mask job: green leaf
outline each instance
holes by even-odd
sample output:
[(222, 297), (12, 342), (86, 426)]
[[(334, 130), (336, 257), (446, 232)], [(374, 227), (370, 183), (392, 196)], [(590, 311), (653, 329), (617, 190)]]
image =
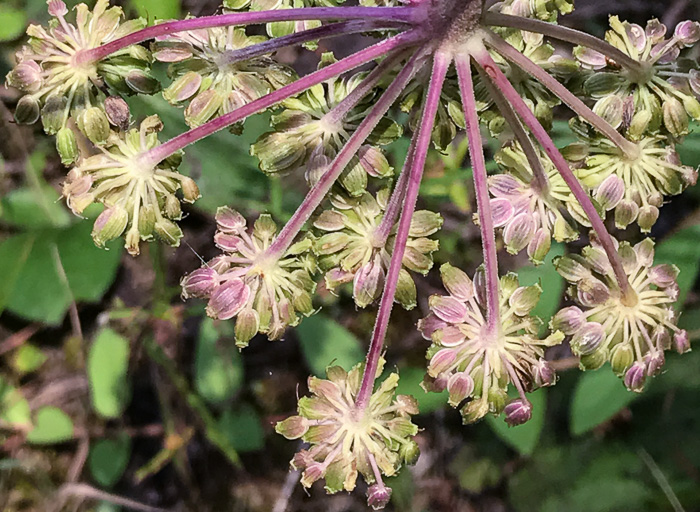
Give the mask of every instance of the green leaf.
[(58, 193), (50, 185), (42, 184), (38, 191), (27, 187), (15, 190), (6, 195), (2, 200), (2, 220), (12, 226), (28, 230), (35, 230), (58, 227), (68, 227), (72, 221), (71, 216), (60, 202)]
[(128, 340), (106, 327), (98, 335), (89, 350), (87, 362), (87, 370), (89, 382), (91, 399), (93, 407), (98, 414), (106, 418), (116, 418), (120, 416), (129, 401), (130, 395), (130, 388), (127, 376), (130, 349)]
[(18, 428), (27, 428), (31, 426), (31, 413), (28, 401), (24, 397), (20, 391), (6, 381), (0, 375), (0, 421), (9, 424)]
[(224, 432), (233, 448), (239, 452), (247, 452), (261, 450), (264, 446), (264, 434), (259, 416), (253, 407), (248, 404), (244, 404), (234, 409), (226, 409), (222, 414), (218, 422), (220, 430)]
[(91, 449), (89, 454), (88, 463), (92, 476), (97, 483), (104, 487), (111, 487), (117, 483), (121, 478), (128, 464), (131, 453), (131, 440), (128, 435), (122, 434), (116, 439), (101, 439), (97, 441)]
[(243, 364), (239, 353), (233, 344), (226, 346), (217, 345), (220, 335), (211, 318), (205, 318), (200, 328), (195, 357), (195, 386), (197, 391), (203, 398), (212, 403), (219, 403), (229, 399), (240, 389), (243, 381)]
[(420, 385), (426, 372), (425, 368), (411, 367), (408, 367), (399, 369), (399, 381), (396, 394), (412, 395), (418, 402), (420, 414), (426, 414), (443, 408), (447, 405), (448, 393), (446, 390), (440, 393), (427, 392), (420, 387)]
[(578, 380), (574, 393), (570, 413), (570, 430), (573, 435), (581, 435), (613, 417), (622, 409), (634, 400), (638, 395), (627, 390), (620, 379), (614, 375), (609, 365), (607, 364), (598, 370), (583, 373)]
[(554, 242), (543, 264), (539, 266), (529, 265), (518, 270), (519, 281), (521, 286), (527, 286), (539, 283), (545, 292), (540, 297), (539, 301), (532, 314), (540, 317), (546, 325), (551, 317), (555, 314), (558, 309), (564, 289), (564, 280), (556, 270), (552, 262), (553, 257), (564, 255), (565, 249), (564, 244)]
[(180, 15), (180, 0), (140, 0), (136, 1), (132, 0), (130, 3), (132, 8), (137, 12), (139, 16), (145, 17), (150, 20), (157, 19), (169, 19), (178, 18)]
[(46, 361), (47, 357), (39, 348), (34, 345), (27, 343), (25, 343), (16, 350), (13, 355), (11, 365), (16, 372), (20, 374), (24, 374), (32, 372), (38, 369)]
[(16, 39), (22, 35), (25, 29), (27, 22), (26, 14), (21, 10), (13, 7), (0, 5), (0, 20), (3, 20), (0, 24), (0, 42), (5, 41), (10, 41)]
[(332, 364), (340, 366), (347, 370), (364, 359), (364, 352), (360, 343), (355, 336), (346, 329), (330, 318), (321, 314), (303, 320), (297, 329), (302, 351), (305, 358), (314, 375), (324, 378), (326, 367)]
[(490, 415), (486, 418), (487, 422), (496, 435), (503, 441), (517, 451), (522, 455), (530, 455), (534, 452), (540, 437), (544, 424), (546, 405), (546, 389), (542, 388), (527, 395), (532, 404), (532, 418), (525, 424), (513, 427), (509, 427), (502, 417), (494, 417)]
[(17, 281), (25, 265), (30, 253), (35, 240), (35, 236), (25, 235), (19, 235), (10, 238), (0, 243), (0, 275), (4, 277), (0, 281), (0, 312), (2, 312), (13, 295)]
[(59, 408), (51, 406), (46, 406), (39, 409), (34, 420), (34, 428), (27, 434), (27, 441), (34, 444), (51, 444), (60, 443), (69, 440), (73, 437), (73, 423), (69, 416)]
[(677, 232), (657, 245), (655, 253), (655, 264), (666, 263), (674, 264), (681, 270), (677, 280), (680, 290), (679, 298), (677, 304), (683, 304), (686, 296), (695, 282), (700, 268), (700, 252), (698, 252), (698, 240), (700, 237), (700, 225), (694, 225)]

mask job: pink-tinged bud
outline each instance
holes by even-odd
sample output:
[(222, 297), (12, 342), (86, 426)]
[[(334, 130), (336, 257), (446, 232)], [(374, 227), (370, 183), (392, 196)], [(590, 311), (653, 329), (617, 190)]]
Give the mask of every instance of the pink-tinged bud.
[(663, 289), (664, 293), (670, 298), (672, 302), (676, 302), (678, 300), (680, 293), (680, 288), (678, 284), (674, 282), (669, 285)]
[(492, 212), (492, 216), (495, 227), (502, 227), (509, 221), (510, 221), (514, 214), (514, 209), (511, 201), (505, 198), (495, 198), (490, 200), (490, 205)]
[(685, 46), (691, 46), (700, 40), (700, 23), (693, 21), (683, 21), (677, 25), (674, 32), (674, 36), (679, 42)]
[(240, 213), (228, 207), (218, 207), (215, 217), (218, 229), (222, 232), (235, 235), (241, 233), (246, 228), (246, 220)]
[(489, 178), (488, 182), (490, 191), (493, 196), (499, 198), (517, 198), (522, 195), (524, 191), (522, 183), (517, 180), (512, 176), (508, 174), (499, 174)]
[(122, 130), (127, 130), (129, 126), (130, 116), (130, 110), (128, 105), (124, 99), (118, 96), (108, 96), (104, 102), (104, 107), (107, 118), (110, 124)]
[(640, 52), (643, 51), (646, 45), (647, 39), (645, 31), (640, 25), (631, 23), (626, 26), (625, 29), (626, 34), (635, 49)]
[(344, 228), (347, 218), (343, 213), (336, 210), (324, 210), (314, 222), (313, 226), (324, 231), (338, 231)]
[(207, 267), (203, 267), (194, 271), (182, 278), (181, 282), (182, 292), (182, 298), (187, 299), (193, 297), (206, 297), (210, 295), (218, 285), (219, 281), (219, 274), (211, 268)]
[(434, 392), (439, 393), (445, 390), (447, 386), (448, 379), (444, 373), (435, 378), (431, 377), (430, 375), (426, 375), (420, 385), (422, 389), (426, 392)]
[(434, 314), (439, 318), (448, 323), (455, 324), (463, 322), (467, 315), (467, 309), (464, 303), (450, 296), (446, 296), (432, 295), (429, 300), (429, 305)]
[(575, 333), (571, 341), (570, 345), (573, 353), (579, 356), (591, 354), (597, 350), (601, 345), (605, 337), (605, 332), (602, 325), (596, 322), (588, 322), (579, 330)]
[(234, 235), (222, 232), (217, 232), (214, 237), (214, 241), (216, 246), (225, 252), (232, 253), (237, 251), (240, 245), (244, 244), (243, 240), (236, 235)]
[(667, 30), (665, 25), (661, 23), (658, 19), (653, 19), (648, 21), (645, 29), (645, 32), (648, 38), (651, 39), (652, 43), (656, 43), (664, 39)]
[(61, 17), (65, 16), (68, 12), (67, 6), (63, 1), (59, 0), (50, 0), (48, 3), (48, 13), (52, 16), (57, 17)]
[(431, 340), (433, 334), (436, 330), (441, 329), (447, 326), (446, 322), (443, 321), (433, 314), (429, 314), (428, 316), (418, 321), (417, 327), (418, 329), (426, 340)]
[(644, 363), (637, 361), (626, 371), (624, 378), (624, 384), (628, 390), (639, 393), (643, 390), (646, 378), (646, 366)]
[(594, 50), (587, 48), (577, 48), (575, 52), (576, 58), (584, 65), (590, 68), (595, 69), (601, 69), (605, 67), (607, 63), (606, 56)]
[(357, 305), (363, 308), (372, 303), (379, 295), (383, 287), (385, 273), (378, 259), (364, 264), (355, 274), (353, 286), (353, 297)]
[(128, 214), (124, 208), (119, 206), (115, 206), (110, 208), (106, 208), (97, 218), (93, 226), (92, 235), (95, 244), (99, 247), (104, 247), (105, 243), (120, 236), (126, 229), (128, 222)]
[(567, 256), (556, 259), (554, 261), (557, 272), (566, 280), (572, 283), (576, 283), (588, 276), (590, 276), (590, 271), (584, 266), (581, 263), (570, 257)]
[(428, 372), (430, 376), (435, 377), (448, 370), (453, 365), (456, 360), (456, 351), (449, 349), (441, 349), (432, 357), (428, 367)]
[(374, 484), (368, 488), (367, 494), (368, 500), (367, 499), (368, 506), (372, 507), (373, 510), (379, 510), (384, 508), (389, 503), (392, 489), (382, 484)]
[(654, 376), (660, 374), (662, 369), (665, 362), (665, 357), (662, 351), (654, 352), (649, 352), (645, 355), (643, 359), (646, 366), (646, 372), (648, 376)]
[(301, 416), (292, 416), (277, 423), (275, 427), (276, 432), (288, 439), (297, 439), (301, 437), (308, 431), (309, 423), (307, 419)]
[(379, 178), (384, 178), (392, 174), (393, 170), (383, 153), (380, 149), (370, 145), (362, 145), (358, 153), (360, 164), (368, 175)]
[(535, 221), (531, 214), (527, 213), (521, 213), (513, 218), (505, 229), (503, 235), (503, 239), (505, 243), (507, 251), (512, 254), (516, 254), (525, 248), (534, 235), (535, 229)]
[(689, 335), (685, 329), (682, 329), (674, 333), (673, 340), (673, 346), (676, 351), (681, 354), (688, 352), (691, 350)]
[(454, 347), (463, 343), (466, 338), (465, 333), (457, 326), (449, 325), (437, 331), (433, 336), (434, 341), (446, 347)]
[(326, 471), (326, 467), (322, 464), (317, 462), (314, 462), (306, 467), (301, 478), (301, 482), (304, 487), (309, 487), (315, 482), (323, 477)]
[(540, 228), (535, 233), (528, 245), (527, 252), (530, 259), (536, 264), (540, 264), (544, 262), (544, 258), (548, 253), (551, 247), (551, 234), (546, 228)]
[(213, 258), (207, 262), (207, 266), (212, 269), (216, 271), (217, 273), (222, 274), (228, 270), (231, 266), (226, 255), (220, 255)]
[(623, 198), (625, 190), (625, 186), (622, 179), (615, 175), (611, 175), (603, 181), (596, 191), (595, 198), (598, 202), (606, 211), (615, 208)]
[(652, 58), (658, 58), (657, 62), (660, 64), (668, 64), (674, 62), (679, 56), (680, 50), (677, 46), (673, 46), (669, 47), (665, 41), (657, 44), (653, 47), (650, 53)]
[(26, 60), (17, 65), (7, 76), (7, 84), (17, 88), (24, 92), (31, 93), (38, 91), (41, 87), (42, 83), (42, 70), (38, 63), (32, 60)]
[(543, 360), (539, 360), (533, 365), (532, 369), (533, 381), (537, 387), (546, 387), (554, 385), (556, 382), (556, 373), (549, 363)]
[(505, 418), (506, 423), (510, 426), (515, 426), (523, 424), (530, 420), (532, 415), (532, 406), (530, 402), (524, 399), (521, 398), (510, 401), (504, 408)]
[(577, 288), (577, 299), (584, 307), (593, 307), (605, 303), (611, 294), (607, 286), (595, 278), (590, 279), (585, 279), (579, 282)]
[(454, 297), (461, 301), (466, 302), (473, 298), (474, 294), (474, 284), (465, 272), (447, 263), (441, 266), (440, 271), (443, 284), (449, 293)]
[(636, 220), (639, 210), (639, 206), (634, 202), (630, 200), (625, 200), (623, 199), (615, 209), (615, 224), (618, 229), (623, 229)]
[(215, 289), (210, 298), (207, 308), (207, 314), (212, 317), (224, 320), (232, 318), (238, 314), (245, 305), (250, 295), (250, 288), (240, 279), (233, 279)]
[(649, 277), (652, 283), (662, 288), (665, 288), (675, 283), (679, 273), (679, 269), (675, 265), (669, 264), (660, 264), (651, 268), (649, 272)]
[(465, 372), (460, 372), (452, 375), (448, 380), (447, 387), (449, 394), (448, 402), (451, 406), (456, 407), (463, 401), (471, 395), (474, 390), (474, 380)]

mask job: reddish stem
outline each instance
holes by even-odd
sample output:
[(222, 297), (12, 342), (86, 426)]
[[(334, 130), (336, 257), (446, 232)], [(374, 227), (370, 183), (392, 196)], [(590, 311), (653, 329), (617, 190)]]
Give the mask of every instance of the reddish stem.
[(432, 73), (426, 97), (415, 150), (409, 169), (408, 184), (393, 251), (387, 274), (377, 317), (366, 361), (362, 382), (356, 397), (356, 407), (358, 411), (365, 410), (374, 388), (374, 383), (393, 304), (403, 257), (424, 169), (426, 158), (432, 135), (432, 131), (439, 102), (443, 83), (452, 57), (437, 50), (434, 56)]
[(483, 252), (486, 284), (487, 331), (493, 335), (500, 330), (499, 281), (498, 264), (494, 225), (493, 221), (488, 188), (487, 173), (482, 141), (471, 73), (471, 59), (468, 53), (455, 57), (455, 64), (457, 71), (469, 144), (469, 149), (472, 166)]

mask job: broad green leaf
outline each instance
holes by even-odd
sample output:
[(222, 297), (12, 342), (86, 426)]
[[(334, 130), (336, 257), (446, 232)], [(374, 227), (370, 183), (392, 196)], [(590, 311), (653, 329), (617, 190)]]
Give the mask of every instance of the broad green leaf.
[(73, 437), (73, 423), (69, 416), (59, 408), (51, 406), (46, 406), (39, 409), (34, 420), (34, 428), (27, 434), (27, 441), (34, 444), (51, 444), (60, 443), (69, 440)]
[(546, 389), (543, 388), (530, 393), (528, 397), (532, 404), (532, 418), (525, 424), (513, 427), (509, 427), (502, 417), (487, 416), (487, 422), (494, 432), (507, 444), (523, 455), (530, 455), (534, 452), (540, 437), (543, 428), (546, 408)]
[(13, 355), (11, 364), (14, 370), (20, 374), (30, 373), (36, 370), (46, 361), (47, 357), (39, 348), (34, 345), (26, 343), (17, 348)]
[(31, 426), (31, 413), (28, 401), (24, 397), (20, 391), (6, 381), (0, 375), (0, 421), (7, 423), (18, 428), (27, 428)]
[(145, 17), (150, 20), (159, 19), (169, 19), (178, 18), (180, 15), (180, 0), (132, 0), (130, 3), (133, 9), (137, 12), (139, 16)]
[(3, 276), (0, 280), (0, 312), (2, 312), (12, 296), (14, 292), (17, 281), (28, 258), (36, 238), (31, 235), (16, 235), (0, 243), (0, 275)]
[(549, 320), (556, 312), (559, 306), (564, 288), (564, 281), (560, 274), (556, 271), (552, 261), (553, 257), (564, 255), (564, 245), (559, 243), (553, 243), (552, 247), (545, 260), (544, 264), (539, 266), (529, 265), (518, 270), (519, 281), (521, 286), (527, 286), (539, 283), (545, 292), (541, 295), (538, 303), (533, 312), (533, 314), (540, 317), (546, 325)]
[(111, 487), (117, 483), (121, 478), (128, 464), (131, 453), (131, 440), (129, 436), (125, 434), (121, 434), (117, 439), (101, 439), (97, 441), (91, 449), (89, 454), (88, 463), (92, 476), (97, 483), (105, 487)]
[(314, 375), (325, 378), (325, 368), (332, 364), (340, 366), (347, 370), (364, 359), (364, 352), (360, 343), (355, 336), (346, 329), (330, 318), (321, 314), (302, 320), (297, 329), (302, 351), (306, 360)]
[(127, 376), (130, 348), (129, 341), (110, 329), (104, 328), (97, 336), (89, 350), (87, 361), (87, 372), (89, 381), (91, 401), (94, 409), (101, 416), (107, 418), (116, 418), (120, 416), (129, 401), (130, 395), (130, 388)]
[(252, 406), (248, 404), (244, 404), (234, 409), (226, 409), (221, 415), (219, 422), (219, 427), (228, 438), (234, 449), (239, 452), (247, 452), (261, 450), (264, 446), (264, 434), (261, 423), (260, 417)]
[(608, 420), (614, 416), (638, 396), (624, 387), (622, 380), (615, 376), (608, 364), (598, 370), (586, 372), (580, 376), (576, 386), (571, 404), (570, 430), (573, 435), (580, 435)]
[(21, 10), (10, 6), (0, 5), (0, 42), (13, 40), (21, 36), (25, 29), (27, 22), (26, 14)]
[(2, 200), (2, 220), (9, 225), (28, 230), (34, 230), (59, 227), (67, 227), (72, 221), (71, 216), (60, 201), (58, 193), (51, 186), (43, 184), (38, 191), (27, 187), (15, 190), (6, 195)]
[(207, 317), (202, 323), (197, 343), (195, 358), (195, 386), (198, 393), (209, 402), (218, 403), (232, 398), (243, 382), (243, 364), (239, 353), (229, 336), (228, 344), (218, 344), (220, 337), (213, 320)]
[(440, 393), (427, 392), (420, 387), (420, 385), (426, 372), (425, 368), (411, 367), (408, 367), (399, 369), (399, 381), (396, 394), (412, 395), (418, 401), (420, 414), (426, 414), (445, 407), (447, 403), (448, 397), (447, 390)]
[(700, 253), (698, 250), (698, 241), (700, 238), (700, 225), (694, 225), (677, 232), (657, 245), (655, 253), (655, 263), (670, 263), (675, 265), (681, 270), (677, 280), (680, 289), (680, 293), (677, 304), (682, 305), (688, 292), (689, 292), (696, 280), (700, 266)]

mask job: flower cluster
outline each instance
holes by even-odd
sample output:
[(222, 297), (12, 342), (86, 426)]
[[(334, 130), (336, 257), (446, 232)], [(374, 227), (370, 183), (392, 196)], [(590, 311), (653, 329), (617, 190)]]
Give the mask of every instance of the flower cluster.
[[(365, 408), (357, 408), (356, 399), (362, 378), (363, 364), (358, 364), (348, 372), (338, 366), (331, 366), (326, 369), (327, 379), (309, 377), (308, 388), (313, 396), (300, 398), (298, 405), (298, 414), (278, 423), (275, 430), (288, 439), (301, 439), (312, 446), (297, 453), (291, 462), (294, 468), (303, 470), (301, 484), (309, 488), (316, 480), (325, 479), (326, 491), (333, 493), (343, 490), (353, 491), (359, 472), (368, 484), (376, 483), (369, 491), (370, 506), (379, 498), (379, 489), (384, 488), (380, 475), (394, 476), (403, 464), (415, 464), (419, 454), (419, 447), (412, 439), (419, 429), (411, 420), (411, 416), (419, 413), (416, 399), (407, 395), (394, 395), (400, 376), (392, 372), (375, 390)], [(377, 374), (381, 373), (384, 364), (380, 364)]]
[[(314, 244), (314, 249), (319, 258), (319, 266), (325, 273), (325, 281), (328, 289), (334, 291), (343, 283), (353, 282), (353, 296), (356, 304), (364, 308), (376, 300), (381, 293), (393, 250), (396, 228), (393, 219), (386, 219), (385, 212), (389, 189), (381, 189), (376, 198), (367, 192), (357, 200), (335, 195), (331, 200), (335, 208), (323, 211), (314, 222), (314, 226), (320, 233)], [(425, 210), (414, 212), (406, 248), (402, 260), (403, 267), (400, 272), (395, 300), (408, 310), (416, 306), (416, 286), (408, 270), (425, 275), (432, 267), (432, 253), (438, 249), (438, 242), (427, 237), (438, 231), (442, 223), (441, 215)]]
[[(86, 51), (145, 27), (146, 22), (141, 18), (123, 22), (121, 7), (108, 8), (109, 0), (98, 0), (91, 12), (86, 4), (77, 4), (74, 25), (65, 19), (68, 10), (62, 0), (48, 0), (49, 12), (53, 17), (48, 29), (33, 24), (26, 30), (31, 40), (17, 54), (17, 65), (7, 76), (7, 84), (25, 92), (18, 104), (14, 115), (18, 122), (31, 124), (41, 118), (46, 134), (57, 134), (64, 143), (57, 146), (65, 164), (74, 163), (76, 154), (64, 149), (75, 146), (75, 135), (67, 126), (69, 120), (73, 120), (83, 134), (96, 144), (105, 144), (110, 132), (110, 124), (121, 128), (128, 121), (128, 110), (124, 115), (123, 103), (118, 96), (108, 96), (108, 94), (153, 94), (160, 86), (149, 70), (152, 58), (150, 52), (141, 46), (131, 46), (120, 50), (98, 61), (83, 57)], [(105, 103), (108, 98), (119, 106), (116, 110)]]
[[(158, 133), (163, 126), (158, 116), (152, 116), (143, 120), (139, 128), (119, 133), (111, 132), (103, 147), (98, 147), (100, 153), (82, 159), (69, 173), (63, 187), (63, 195), (74, 213), (79, 216), (91, 203), (102, 203), (106, 207), (96, 220), (93, 231), (93, 239), (100, 248), (108, 241), (124, 235), (128, 252), (133, 255), (139, 255), (139, 241), (152, 239), (154, 235), (170, 245), (177, 246), (182, 236), (182, 231), (175, 222), (182, 217), (181, 200), (191, 203), (200, 197), (199, 189), (193, 180), (176, 172), (181, 156), (176, 154), (156, 164), (144, 160), (143, 156), (148, 150), (159, 146)], [(182, 193), (182, 200), (175, 195), (179, 189)]]
[(296, 77), (292, 70), (277, 63), (268, 56), (247, 57), (245, 49), (265, 41), (265, 36), (248, 36), (243, 28), (235, 28), (231, 26), (199, 30), (175, 34), (161, 38), (153, 46), (153, 55), (158, 61), (169, 63), (168, 74), (174, 80), (162, 93), (169, 102), (177, 105), (189, 102), (185, 112), (185, 120), (189, 126), (198, 126), (217, 116), (230, 112), (293, 81)]
[(311, 240), (306, 238), (289, 247), (281, 258), (270, 254), (268, 250), (276, 238), (277, 226), (269, 215), (261, 215), (255, 222), (249, 234), (247, 230), (247, 222), (241, 214), (227, 207), (220, 207), (216, 213), (217, 231), (213, 240), (223, 253), (183, 278), (181, 283), (183, 298), (196, 297), (208, 299), (207, 315), (223, 320), (236, 318), (235, 333), (236, 345), (243, 349), (257, 332), (264, 333), (272, 340), (281, 338), (287, 326), (296, 326), (303, 316), (308, 316), (314, 312), (311, 299), (316, 286), (312, 276), (316, 269), (315, 259), (311, 251)]
[(609, 360), (614, 372), (623, 379), (628, 389), (641, 392), (647, 377), (659, 373), (664, 363), (664, 352), (673, 345), (680, 354), (690, 349), (688, 333), (676, 326), (677, 316), (671, 307), (679, 295), (676, 280), (678, 269), (672, 265), (664, 264), (653, 266), (654, 244), (649, 238), (633, 246), (625, 242), (619, 243), (618, 252), (629, 280), (630, 289), (624, 291), (620, 289), (605, 253), (593, 239), (594, 244), (583, 249), (582, 254), (562, 257), (555, 264), (558, 271), (570, 284), (569, 294), (578, 305), (565, 308), (552, 319), (551, 328), (571, 337), (570, 344), (572, 351), (579, 357), (582, 369), (597, 369)]
[[(505, 421), (512, 426), (523, 423), (531, 418), (531, 406), (524, 392), (556, 383), (554, 371), (544, 358), (544, 348), (558, 344), (563, 340), (563, 335), (557, 331), (542, 341), (537, 337), (540, 321), (529, 314), (538, 302), (542, 289), (537, 285), (521, 287), (515, 274), (509, 274), (501, 278), (499, 307), (500, 315), (496, 330), (492, 331), (487, 327), (483, 268), (479, 269), (473, 282), (462, 270), (445, 263), (440, 269), (443, 283), (449, 295), (432, 295), (429, 301), (431, 314), (419, 321), (418, 327), (424, 337), (432, 342), (427, 354), (428, 372), (423, 387), (428, 391), (448, 390), (450, 406), (460, 407), (464, 423), (474, 423), (489, 413), (499, 415), (505, 411)], [(519, 398), (509, 401), (507, 392), (511, 383), (519, 393)]]

